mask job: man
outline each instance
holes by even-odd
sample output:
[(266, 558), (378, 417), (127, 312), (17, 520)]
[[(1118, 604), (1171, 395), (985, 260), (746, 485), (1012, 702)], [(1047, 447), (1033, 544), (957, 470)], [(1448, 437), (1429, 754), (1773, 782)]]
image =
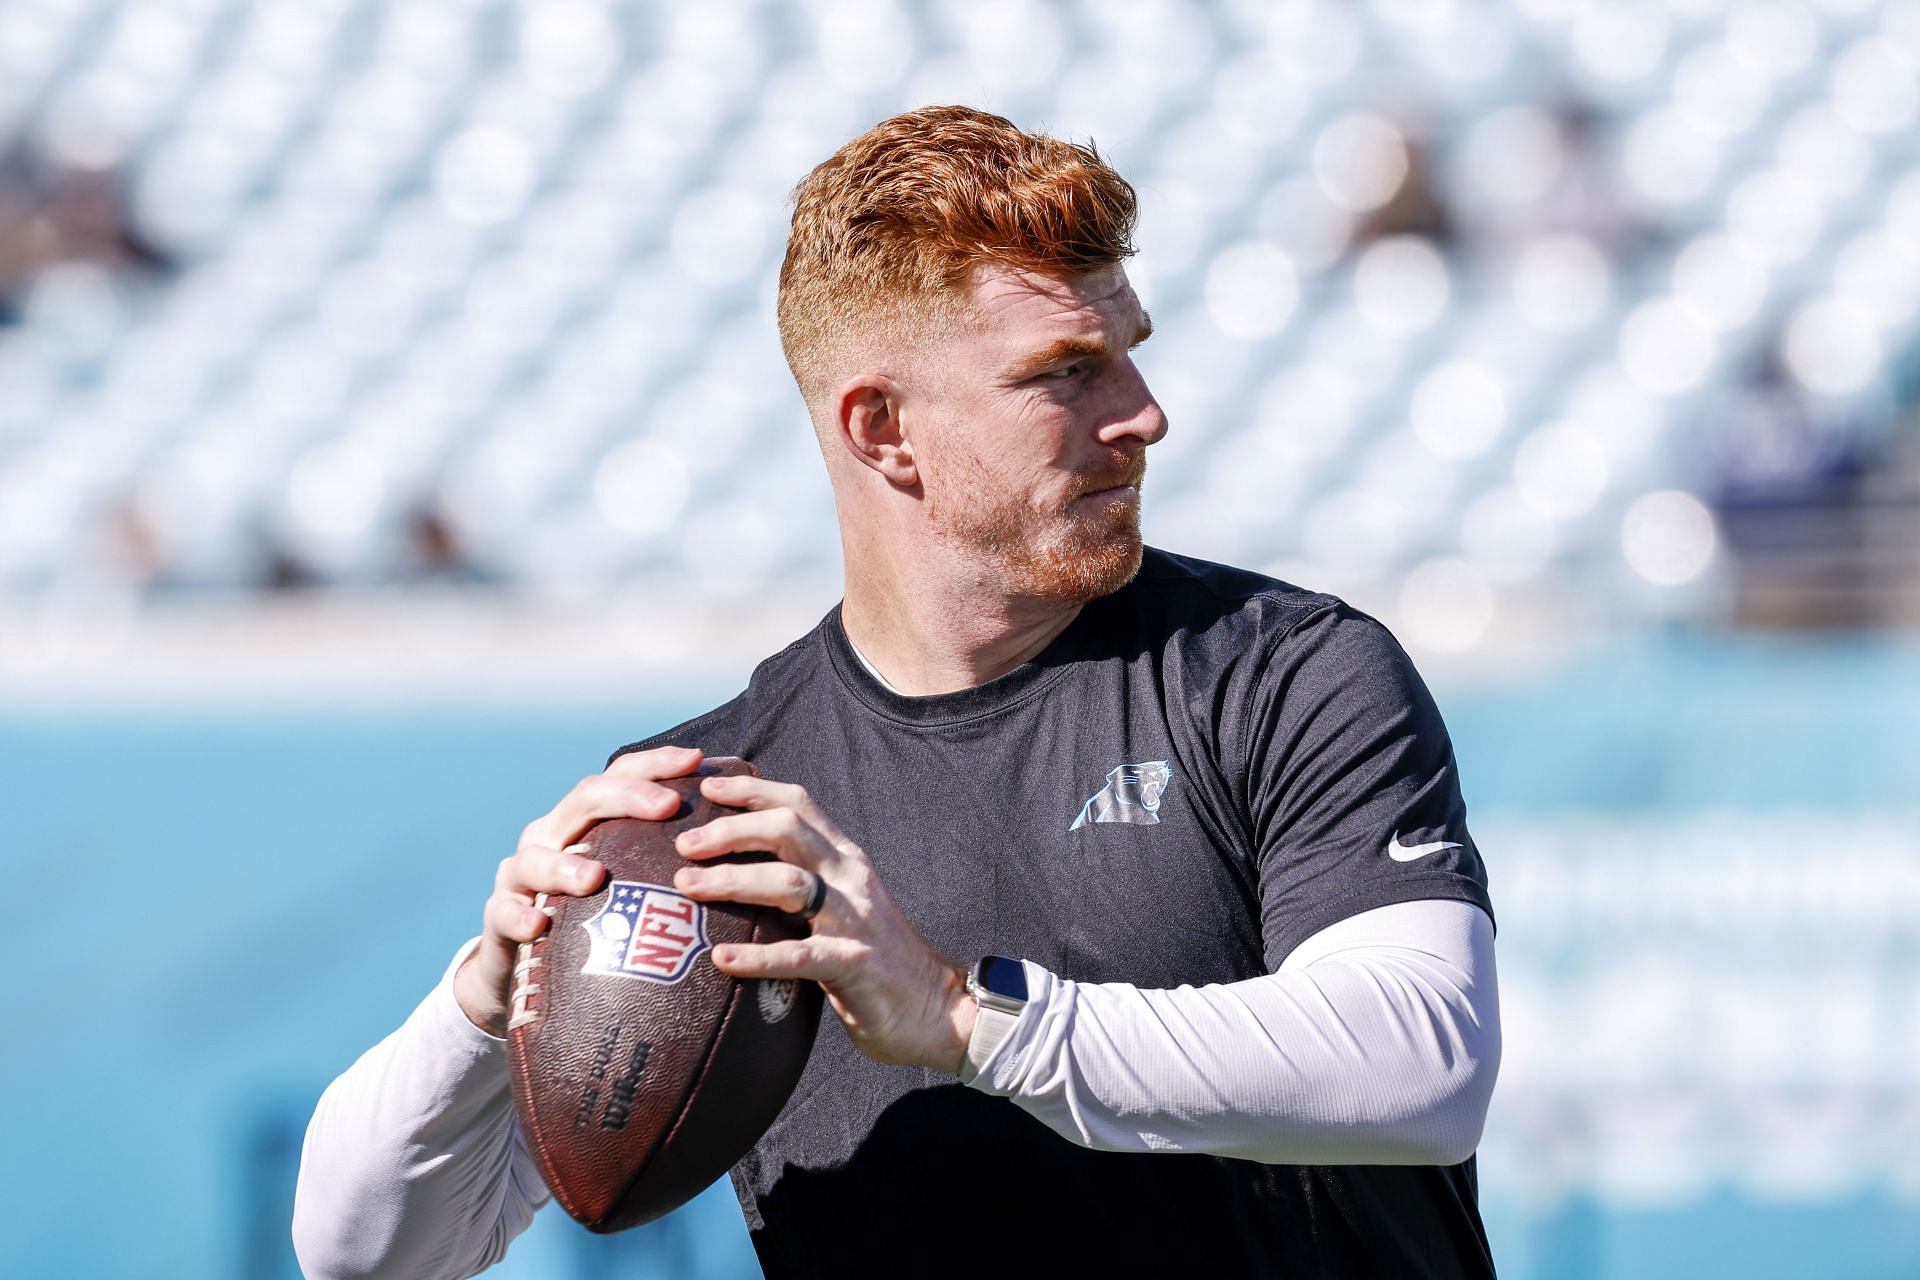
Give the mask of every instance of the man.
[[(695, 769), (702, 753), (744, 755), (767, 776), (702, 783), (732, 813), (682, 837), (681, 892), (811, 914), (810, 938), (713, 949), (724, 972), (820, 981), (832, 1010), (789, 1106), (732, 1176), (769, 1277), (1031, 1272), (1321, 1276), (1491, 1276), (1472, 1163), (1500, 1053), (1489, 904), (1443, 725), (1417, 673), (1382, 626), (1330, 596), (1142, 547), (1137, 521), (1145, 452), (1168, 428), (1129, 353), (1150, 328), (1123, 270), (1135, 213), (1131, 188), (1095, 154), (964, 108), (932, 108), (886, 120), (817, 168), (799, 188), (778, 305), (785, 352), (820, 433), (847, 558), (844, 601), (723, 707), (627, 749), (526, 829), (484, 910), (484, 930), (408, 1022), (330, 1087), (307, 1135), (294, 1234), (309, 1274), (467, 1275), (495, 1261), (545, 1197), (511, 1113), (502, 1042), (513, 950), (548, 927), (536, 893), (593, 893), (605, 871), (572, 847), (595, 820), (671, 812), (663, 779)], [(750, 848), (779, 855), (756, 866), (704, 866), (713, 855)]]

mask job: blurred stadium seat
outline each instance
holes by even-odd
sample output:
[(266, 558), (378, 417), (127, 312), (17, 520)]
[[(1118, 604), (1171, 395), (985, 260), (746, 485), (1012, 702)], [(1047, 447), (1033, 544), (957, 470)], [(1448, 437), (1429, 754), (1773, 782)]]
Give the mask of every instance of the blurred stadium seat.
[[(1765, 448), (1739, 436), (1744, 389), (1772, 353), (1784, 392), (1873, 457), (1906, 423), (1920, 290), (1919, 21), (1910, 5), (1723, 3), (1330, 4), (723, 3), (683, 9), (601, 4), (113, 4), (20, 0), (0, 16), (0, 125), (51, 170), (120, 175), (128, 220), (173, 266), (143, 275), (100, 261), (57, 261), (14, 278), (16, 321), (0, 331), (0, 494), (16, 514), (0, 544), (0, 591), (26, 602), (48, 593), (248, 590), (300, 584), (347, 592), (434, 575), (510, 588), (611, 588), (660, 553), (666, 532), (700, 511), (762, 510), (780, 529), (741, 532), (742, 583), (834, 578), (832, 525), (779, 518), (807, 450), (767, 308), (790, 184), (863, 122), (928, 97), (965, 98), (1102, 146), (1142, 187), (1139, 277), (1164, 335), (1142, 357), (1176, 424), (1156, 468), (1149, 534), (1173, 548), (1251, 562), (1378, 608), (1419, 648), (1445, 654), (1508, 642), (1545, 609), (1590, 625), (1730, 613), (1729, 549), (1713, 510), (1724, 454)], [(1910, 569), (1893, 574), (1878, 612), (1911, 618)], [(410, 528), (438, 527), (440, 564), (424, 565)]]

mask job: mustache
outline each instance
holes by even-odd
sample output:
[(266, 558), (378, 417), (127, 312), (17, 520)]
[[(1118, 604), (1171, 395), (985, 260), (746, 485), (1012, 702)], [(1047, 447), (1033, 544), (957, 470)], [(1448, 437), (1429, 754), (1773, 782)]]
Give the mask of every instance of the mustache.
[(1072, 486), (1071, 497), (1077, 498), (1106, 489), (1125, 485), (1142, 486), (1146, 469), (1146, 460), (1143, 453), (1130, 456), (1117, 455), (1106, 468), (1076, 479)]

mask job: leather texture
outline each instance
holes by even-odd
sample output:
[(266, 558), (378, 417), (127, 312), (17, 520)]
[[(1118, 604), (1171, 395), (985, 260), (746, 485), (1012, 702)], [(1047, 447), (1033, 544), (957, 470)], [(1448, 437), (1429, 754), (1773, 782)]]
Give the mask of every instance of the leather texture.
[[(621, 818), (598, 823), (583, 839), (609, 871), (605, 888), (588, 898), (553, 898), (553, 926), (520, 954), (508, 1048), (513, 1101), (531, 1151), (556, 1199), (570, 1215), (599, 1233), (623, 1230), (658, 1218), (692, 1198), (735, 1163), (760, 1138), (790, 1097), (811, 1051), (824, 1000), (818, 984), (735, 979), (711, 965), (711, 946), (806, 936), (805, 922), (773, 909), (726, 903), (695, 904), (671, 890), (673, 873), (684, 861), (672, 842), (679, 833), (727, 812), (698, 794), (698, 780), (716, 774), (758, 773), (744, 760), (708, 758), (697, 775), (663, 782), (684, 797), (680, 813), (663, 822)], [(657, 968), (682, 977), (636, 976), (621, 964), (629, 937), (645, 941), (649, 930), (668, 945), (652, 949)], [(746, 853), (715, 861), (763, 861), (772, 855)], [(696, 923), (704, 941), (684, 942)]]

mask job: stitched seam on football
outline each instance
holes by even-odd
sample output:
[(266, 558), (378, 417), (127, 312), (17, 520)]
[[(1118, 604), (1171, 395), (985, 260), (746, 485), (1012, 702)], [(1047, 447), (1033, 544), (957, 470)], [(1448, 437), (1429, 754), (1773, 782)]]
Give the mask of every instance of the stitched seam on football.
[[(532, 1025), (509, 1029), (509, 1037), (522, 1037), (521, 1043), (516, 1046), (520, 1051), (509, 1055), (514, 1082), (529, 1104), (522, 1108), (516, 1105), (515, 1110), (524, 1126), (531, 1129), (530, 1145), (549, 1191), (575, 1220), (583, 1220), (581, 1208), (568, 1194), (551, 1155), (547, 1136), (541, 1126), (541, 1112), (533, 1103), (534, 1094), (531, 1074), (533, 1054), (523, 1039), (533, 1033)], [(537, 955), (549, 938), (544, 935), (533, 943)]]

